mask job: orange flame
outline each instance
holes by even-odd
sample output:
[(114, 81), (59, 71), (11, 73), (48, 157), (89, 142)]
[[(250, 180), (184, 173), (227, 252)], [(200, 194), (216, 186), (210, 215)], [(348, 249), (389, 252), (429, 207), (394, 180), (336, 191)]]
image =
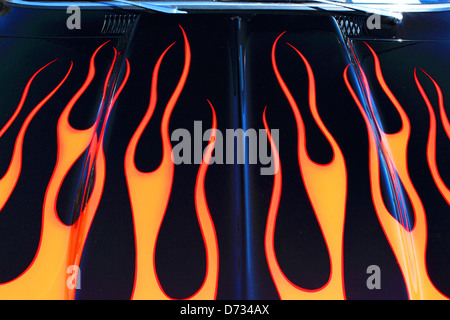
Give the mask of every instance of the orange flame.
[[(164, 291), (159, 281), (155, 267), (155, 248), (160, 228), (164, 218), (172, 187), (174, 171), (174, 164), (172, 160), (172, 149), (169, 137), (169, 122), (172, 111), (182, 91), (188, 75), (191, 58), (190, 46), (185, 31), (180, 27), (184, 37), (185, 49), (185, 63), (180, 79), (173, 93), (166, 106), (161, 123), (161, 134), (163, 150), (162, 160), (158, 168), (151, 172), (140, 172), (135, 165), (135, 154), (137, 145), (155, 110), (157, 99), (157, 84), (159, 68), (166, 53), (171, 48), (173, 43), (162, 53), (157, 62), (153, 71), (150, 100), (148, 109), (142, 120), (130, 141), (126, 152), (124, 164), (126, 177), (133, 216), (135, 235), (136, 256), (135, 277), (132, 299), (170, 299)], [(204, 189), (204, 181), (207, 168), (215, 144), (216, 120), (214, 109), (210, 103), (213, 113), (213, 128), (209, 144), (198, 173), (195, 191), (195, 201), (197, 216), (205, 245), (206, 251), (207, 266), (204, 281), (201, 287), (190, 299), (212, 299), (216, 297), (218, 274), (218, 246), (214, 226), (208, 210)]]
[[(378, 157), (378, 145), (368, 117), (361, 102), (349, 83), (347, 74), (348, 70), (348, 65), (344, 72), (344, 80), (366, 123), (369, 139), (369, 165), (372, 197), (378, 218), (399, 265), (405, 281), (408, 293), (409, 299), (441, 299), (446, 298), (433, 285), (428, 275), (426, 264), (426, 250), (427, 232), (425, 210), (421, 201), (413, 185), (408, 172), (407, 147), (411, 131), (409, 120), (404, 110), (387, 85), (383, 77), (379, 60), (374, 50), (367, 44), (374, 58), (376, 77), (386, 95), (393, 104), (400, 116), (402, 123), (402, 128), (396, 133), (386, 134), (381, 128), (377, 122), (375, 130), (380, 134), (380, 149), (387, 161), (388, 168), (391, 174), (396, 177), (393, 173), (397, 173), (400, 180), (404, 187), (413, 209), (415, 221), (411, 231), (406, 230), (388, 211), (382, 197), (380, 182), (380, 161)], [(367, 79), (361, 67), (358, 63), (366, 95), (370, 97), (370, 91)], [(374, 112), (369, 99), (370, 113)]]
[[(306, 66), (309, 82), (309, 102), (312, 116), (333, 150), (333, 158), (330, 163), (323, 165), (313, 162), (310, 158), (306, 149), (305, 127), (297, 104), (280, 74), (276, 63), (275, 52), (277, 43), (283, 33), (275, 41), (272, 48), (272, 64), (277, 79), (293, 111), (297, 125), (298, 143), (298, 161), (304, 185), (318, 221), (328, 249), (331, 269), (329, 279), (323, 287), (315, 290), (309, 290), (298, 287), (288, 280), (279, 266), (274, 249), (274, 234), (276, 218), (281, 191), (281, 170), (275, 174), (273, 191), (266, 229), (265, 241), (266, 257), (272, 277), (280, 297), (284, 299), (345, 299), (343, 279), (343, 238), (345, 214), (347, 187), (347, 178), (345, 161), (339, 146), (322, 121), (318, 113), (316, 102), (316, 91), (313, 71), (306, 58), (293, 46), (289, 44), (301, 58)], [(274, 157), (279, 165), (279, 157), (275, 147), (271, 141)]]
[[(81, 258), (81, 253), (88, 231), (101, 197), (105, 175), (105, 159), (103, 149), (103, 141), (104, 125), (98, 139), (97, 132), (99, 118), (89, 129), (79, 130), (72, 127), (69, 122), (69, 116), (75, 104), (91, 83), (95, 75), (95, 66), (94, 61), (98, 51), (107, 43), (103, 43), (91, 56), (88, 75), (83, 85), (67, 104), (58, 121), (57, 128), (57, 158), (56, 165), (46, 191), (43, 207), (41, 235), (37, 252), (32, 262), (20, 276), (6, 283), (0, 285), (0, 299), (73, 299), (75, 295), (75, 288), (70, 289), (66, 282), (67, 274), (67, 266), (72, 265), (78, 266)], [(90, 147), (96, 150), (91, 156), (95, 161), (95, 180), (91, 196), (78, 219), (72, 226), (68, 226), (61, 222), (58, 216), (56, 205), (60, 188), (68, 172), (80, 156)], [(111, 109), (129, 77), (129, 65), (127, 60), (127, 71), (124, 79), (108, 106)], [(105, 82), (105, 89), (111, 75), (117, 54), (114, 48), (115, 55)], [(76, 244), (71, 243), (71, 235), (78, 233)], [(109, 116), (110, 109), (106, 115)]]
[[(52, 97), (65, 81), (71, 72), (73, 64), (72, 63), (67, 73), (61, 82), (39, 103), (36, 106), (30, 113), (25, 120), (17, 136), (12, 157), (7, 171), (0, 180), (0, 211), (1, 211), (15, 188), (21, 172), (22, 166), (22, 150), (24, 138), (28, 127), (30, 123), (39, 110), (43, 107), (48, 100)], [(30, 78), (25, 88), (18, 106), (10, 119), (0, 131), (0, 139), (15, 120), (20, 112), (24, 104), (29, 91), (29, 89), (34, 79), (41, 71), (54, 62), (54, 60), (41, 68)]]
[[(434, 181), (442, 195), (450, 206), (450, 190), (443, 180), (439, 172), (436, 161), (436, 115), (429, 99), (426, 94), (417, 77), (416, 70), (414, 68), (414, 76), (416, 84), (427, 106), (430, 117), (430, 126), (427, 147), (427, 159), (430, 171), (434, 180)], [(434, 79), (427, 73), (421, 69), (430, 79), (433, 83), (437, 91), (441, 122), (448, 137), (450, 140), (450, 124), (445, 111), (442, 91)]]

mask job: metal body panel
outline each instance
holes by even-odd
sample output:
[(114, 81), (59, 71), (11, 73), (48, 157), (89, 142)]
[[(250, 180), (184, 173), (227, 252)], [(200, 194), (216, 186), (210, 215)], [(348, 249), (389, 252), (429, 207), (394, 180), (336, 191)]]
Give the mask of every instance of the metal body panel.
[[(342, 31), (338, 17), (360, 17), (364, 23), (369, 15), (348, 9), (267, 11), (257, 12), (200, 10), (186, 14), (169, 14), (121, 5), (82, 7), (82, 27), (78, 30), (67, 29), (64, 2), (48, 8), (14, 1), (0, 20), (0, 79), (5, 85), (0, 95), (0, 201), (0, 298), (5, 299), (268, 299), (436, 299), (450, 295), (450, 279), (445, 271), (449, 260), (448, 214), (450, 197), (447, 189), (449, 148), (448, 106), (449, 34), (444, 30), (449, 21), (447, 12), (404, 12), (401, 24), (383, 17), (381, 30), (362, 28), (355, 36)], [(369, 288), (370, 267), (376, 265), (382, 272), (382, 288)], [(177, 164), (172, 151), (185, 162)]]

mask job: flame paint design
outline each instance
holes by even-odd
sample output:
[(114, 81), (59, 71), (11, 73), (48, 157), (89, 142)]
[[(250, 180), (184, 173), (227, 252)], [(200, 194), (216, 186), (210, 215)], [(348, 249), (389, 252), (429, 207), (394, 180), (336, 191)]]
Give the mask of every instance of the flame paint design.
[[(22, 152), (24, 139), (28, 126), (34, 117), (50, 98), (55, 94), (65, 81), (69, 75), (72, 69), (73, 63), (71, 65), (67, 73), (61, 82), (32, 110), (25, 120), (20, 130), (15, 142), (13, 154), (7, 171), (0, 180), (0, 213), (15, 188), (21, 172), (22, 164)], [(27, 97), (31, 85), (36, 76), (43, 70), (55, 61), (52, 61), (44, 66), (34, 73), (27, 83), (18, 106), (10, 119), (0, 131), (0, 139), (13, 123), (21, 111)]]
[[(185, 63), (180, 79), (173, 93), (166, 106), (161, 123), (161, 135), (163, 150), (162, 160), (158, 168), (151, 172), (140, 172), (135, 165), (135, 156), (136, 148), (143, 132), (151, 119), (157, 103), (157, 84), (159, 68), (166, 53), (174, 44), (173, 42), (160, 56), (153, 70), (150, 101), (147, 111), (130, 141), (126, 152), (124, 165), (130, 200), (132, 208), (135, 234), (136, 257), (135, 278), (132, 299), (171, 299), (164, 291), (159, 281), (155, 267), (155, 249), (160, 228), (164, 218), (171, 192), (174, 173), (174, 164), (172, 160), (172, 149), (169, 137), (169, 120), (174, 107), (184, 87), (189, 71), (191, 55), (188, 39), (182, 27), (180, 26), (184, 38), (185, 50)], [(198, 173), (195, 189), (195, 201), (197, 216), (205, 245), (207, 265), (204, 281), (201, 287), (190, 299), (212, 299), (216, 298), (218, 275), (218, 245), (214, 225), (209, 213), (204, 188), (204, 181), (207, 168), (215, 144), (216, 124), (216, 118), (214, 109), (210, 102), (213, 113), (213, 128), (209, 144)]]
[[(126, 74), (120, 86), (107, 106), (109, 108), (101, 131), (98, 133), (99, 118), (89, 129), (79, 130), (72, 127), (69, 122), (69, 116), (77, 101), (89, 86), (95, 75), (95, 58), (98, 52), (107, 43), (103, 43), (91, 56), (88, 75), (83, 85), (67, 104), (58, 121), (57, 128), (57, 158), (56, 165), (46, 191), (43, 207), (41, 233), (38, 249), (32, 262), (20, 276), (6, 283), (0, 285), (0, 299), (73, 299), (75, 295), (75, 289), (69, 289), (66, 283), (67, 276), (66, 269), (69, 265), (79, 265), (82, 249), (102, 194), (105, 175), (105, 159), (103, 149), (103, 135), (110, 111), (128, 79), (130, 69), (128, 61)], [(95, 162), (95, 181), (90, 198), (83, 207), (79, 218), (72, 226), (68, 226), (61, 222), (57, 214), (56, 204), (61, 186), (67, 174), (75, 163), (89, 147), (90, 160)], [(118, 53), (114, 48), (114, 58), (105, 81), (103, 100), (105, 99), (107, 85)], [(77, 239), (71, 243), (71, 239)]]
[[(344, 72), (344, 80), (366, 123), (369, 140), (369, 165), (372, 197), (378, 218), (399, 265), (404, 278), (408, 293), (409, 299), (442, 299), (446, 297), (435, 288), (428, 275), (426, 264), (426, 251), (427, 231), (425, 209), (411, 181), (408, 171), (407, 149), (411, 129), (409, 120), (404, 110), (387, 85), (383, 77), (379, 60), (374, 50), (366, 43), (373, 56), (377, 80), (385, 93), (399, 114), (402, 122), (402, 127), (398, 132), (389, 134), (385, 133), (377, 122), (371, 101), (368, 99), (370, 109), (367, 115), (361, 102), (350, 84), (348, 80), (348, 65)], [(415, 218), (415, 222), (410, 232), (405, 228), (402, 221), (395, 219), (388, 211), (382, 197), (380, 181), (380, 168), (379, 149), (381, 154), (385, 159), (393, 182), (395, 186), (394, 190), (398, 190), (397, 175), (403, 185), (410, 200)], [(370, 98), (370, 90), (367, 79), (362, 68), (357, 61), (365, 96)], [(402, 195), (396, 194), (397, 205), (402, 211)], [(368, 115), (372, 115), (375, 125), (375, 129)]]
[[(436, 116), (431, 103), (421, 84), (417, 77), (416, 67), (414, 70), (414, 78), (417, 86), (427, 106), (430, 118), (430, 127), (427, 146), (427, 159), (430, 171), (434, 181), (440, 192), (450, 206), (450, 190), (443, 180), (439, 172), (436, 161)], [(428, 76), (435, 86), (438, 97), (439, 108), (441, 121), (448, 138), (450, 139), (450, 124), (445, 111), (444, 106), (443, 93), (436, 81), (427, 73), (421, 69), (422, 72)]]
[[(295, 285), (286, 278), (278, 263), (274, 249), (274, 234), (277, 212), (281, 191), (281, 169), (275, 176), (273, 191), (267, 223), (265, 240), (266, 256), (270, 271), (280, 297), (284, 299), (345, 299), (343, 279), (343, 238), (347, 189), (347, 178), (345, 161), (339, 146), (322, 121), (318, 113), (316, 102), (316, 91), (313, 71), (306, 58), (293, 46), (289, 44), (301, 58), (306, 66), (309, 82), (309, 100), (310, 108), (313, 118), (333, 150), (333, 158), (330, 163), (323, 165), (313, 162), (310, 158), (306, 149), (305, 127), (297, 104), (281, 76), (276, 63), (275, 52), (277, 43), (284, 31), (275, 41), (272, 47), (272, 64), (277, 79), (293, 111), (297, 125), (298, 143), (298, 161), (304, 185), (318, 221), (329, 253), (331, 270), (328, 282), (321, 288), (314, 290), (303, 289)], [(280, 162), (277, 152), (271, 140), (271, 145), (277, 162)]]
[[(78, 101), (90, 86), (96, 74), (95, 59), (107, 41), (96, 49), (91, 56), (88, 73), (84, 83), (64, 108), (57, 122), (57, 160), (43, 200), (41, 233), (38, 247), (33, 260), (25, 271), (15, 279), (0, 285), (0, 299), (75, 299), (75, 290), (67, 286), (68, 266), (79, 266), (88, 233), (102, 197), (106, 174), (106, 161), (103, 143), (107, 124), (112, 110), (130, 75), (130, 64), (126, 58), (126, 72), (116, 90), (118, 78), (112, 79), (119, 54), (114, 47), (114, 56), (104, 82), (100, 115), (89, 129), (79, 130), (70, 125), (69, 117)], [(349, 65), (345, 69), (343, 75), (344, 81), (366, 124), (369, 143), (369, 169), (372, 199), (377, 216), (400, 267), (410, 299), (446, 299), (429, 278), (426, 261), (427, 230), (425, 209), (409, 175), (407, 152), (412, 127), (407, 115), (385, 81), (377, 53), (366, 43), (373, 57), (377, 81), (400, 116), (402, 127), (397, 133), (385, 133), (377, 119), (367, 78), (357, 59), (357, 67), (365, 101), (360, 101), (348, 79)], [(263, 121), (274, 159), (275, 173), (264, 239), (266, 260), (280, 299), (345, 299), (343, 268), (343, 240), (347, 194), (347, 169), (343, 154), (338, 144), (323, 122), (317, 109), (314, 73), (306, 57), (295, 47), (287, 43), (305, 64), (309, 85), (309, 106), (313, 119), (333, 150), (333, 159), (327, 164), (318, 164), (310, 159), (306, 146), (305, 126), (300, 109), (278, 70), (275, 52), (282, 32), (274, 41), (271, 53), (272, 68), (292, 111), (297, 125), (297, 157), (303, 183), (326, 244), (330, 261), (330, 274), (326, 284), (315, 290), (304, 289), (291, 282), (280, 267), (275, 250), (275, 231), (282, 190), (281, 159), (267, 122), (265, 108), (263, 114)], [(191, 62), (190, 45), (184, 29), (180, 26), (184, 41), (184, 66), (178, 83), (166, 105), (161, 123), (162, 157), (159, 167), (151, 172), (140, 172), (135, 165), (136, 148), (153, 115), (157, 102), (157, 88), (160, 66), (174, 42), (162, 52), (153, 70), (149, 106), (129, 143), (124, 157), (124, 169), (132, 212), (135, 236), (136, 262), (132, 299), (172, 299), (164, 291), (155, 268), (155, 252), (160, 228), (163, 222), (172, 190), (174, 167), (169, 131), (170, 117), (187, 81)], [(217, 130), (216, 112), (211, 102), (207, 100), (212, 112), (212, 128), (209, 142), (198, 170), (195, 186), (195, 209), (206, 252), (206, 273), (201, 287), (189, 299), (215, 299), (217, 295), (219, 264), (218, 240), (205, 193), (205, 179), (214, 148)], [(21, 175), (24, 139), (31, 121), (67, 80), (73, 68), (73, 61), (63, 79), (33, 108), (24, 121), (15, 140), (13, 153), (7, 171), (0, 179), (0, 214), (14, 190)], [(62, 184), (73, 166), (82, 156), (87, 158), (83, 171), (90, 179), (82, 192), (80, 216), (70, 227), (59, 219), (56, 205)], [(417, 76), (417, 67), (414, 71), (414, 79), (430, 115), (427, 149), (428, 166), (435, 183), (444, 198), (450, 206), (450, 190), (440, 175), (436, 162), (436, 139), (437, 123), (435, 111)], [(36, 77), (57, 60), (53, 60), (38, 70), (28, 80), (16, 109), (8, 121), (0, 130), (0, 140), (20, 114)], [(399, 214), (396, 219), (388, 210), (382, 195), (380, 172), (385, 165), (387, 169), (389, 182), (393, 185), (393, 197)], [(444, 108), (443, 93), (437, 82), (427, 73), (420, 69), (432, 82), (436, 90), (441, 123), (450, 140), (450, 123)], [(409, 226), (408, 214), (414, 214), (414, 224)], [(405, 196), (411, 204), (412, 212), (405, 205)]]

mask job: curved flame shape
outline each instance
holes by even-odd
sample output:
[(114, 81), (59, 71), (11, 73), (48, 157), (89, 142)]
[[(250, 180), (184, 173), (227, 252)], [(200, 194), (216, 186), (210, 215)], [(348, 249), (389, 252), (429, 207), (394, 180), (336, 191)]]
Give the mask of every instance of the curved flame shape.
[[(36, 106), (30, 113), (25, 120), (16, 138), (13, 154), (8, 169), (2, 178), (0, 178), (0, 213), (15, 188), (21, 172), (22, 166), (22, 155), (24, 138), (29, 125), (34, 117), (45, 104), (59, 89), (66, 80), (72, 70), (73, 64), (71, 61), (70, 68), (60, 83), (40, 102)], [(33, 74), (33, 75), (29, 80), (24, 90), (20, 101), (13, 115), (0, 131), (0, 139), (15, 120), (23, 107), (31, 85), (34, 79), (39, 73), (56, 60), (54, 60), (41, 68)]]
[(343, 280), (343, 238), (347, 189), (347, 177), (345, 161), (339, 146), (322, 121), (317, 111), (314, 75), (312, 69), (307, 60), (295, 47), (289, 44), (301, 58), (306, 66), (309, 82), (309, 103), (312, 116), (333, 150), (333, 158), (329, 163), (324, 165), (313, 162), (310, 158), (306, 149), (305, 127), (297, 104), (280, 74), (276, 63), (275, 52), (277, 43), (284, 32), (276, 38), (272, 48), (272, 64), (277, 79), (293, 111), (297, 126), (298, 142), (298, 161), (304, 185), (318, 221), (329, 253), (331, 270), (327, 283), (321, 288), (314, 290), (309, 290), (298, 287), (287, 279), (278, 264), (273, 246), (276, 215), (276, 210), (278, 206), (279, 198), (276, 194), (281, 192), (281, 173), (275, 174), (274, 189), (269, 214), (265, 240), (267, 260), (271, 274), (281, 299), (345, 299)]
[[(169, 137), (169, 122), (172, 111), (183, 89), (188, 75), (191, 58), (190, 46), (186, 35), (182, 27), (180, 26), (184, 38), (185, 50), (185, 63), (180, 79), (174, 91), (165, 108), (161, 124), (161, 135), (163, 150), (162, 160), (158, 168), (151, 172), (140, 172), (135, 165), (135, 154), (138, 143), (155, 110), (157, 99), (157, 84), (159, 68), (166, 53), (172, 47), (173, 43), (161, 54), (153, 70), (150, 101), (148, 109), (142, 120), (130, 141), (125, 156), (124, 167), (132, 210), (135, 234), (136, 260), (134, 287), (132, 297), (134, 299), (170, 299), (164, 291), (159, 281), (155, 267), (155, 248), (160, 228), (164, 218), (172, 187), (174, 171), (174, 164), (172, 160), (172, 149)], [(211, 104), (213, 112), (213, 130), (208, 148), (198, 172), (195, 193), (195, 203), (199, 222), (206, 249), (207, 266), (205, 278), (201, 287), (190, 299), (212, 299), (216, 297), (218, 274), (218, 246), (214, 227), (209, 212), (204, 191), (204, 182), (207, 166), (213, 150), (216, 125), (216, 121), (214, 109)]]
[[(417, 77), (416, 68), (414, 70), (414, 78), (417, 86), (427, 106), (430, 118), (429, 127), (430, 125), (427, 147), (427, 157), (428, 165), (434, 181), (439, 190), (446, 201), (450, 206), (450, 190), (443, 180), (439, 172), (436, 161), (436, 116), (430, 101)], [(438, 97), (438, 99), (441, 121), (448, 138), (450, 139), (450, 124), (445, 111), (444, 106), (443, 93), (436, 81), (427, 73), (422, 69), (420, 70), (428, 76), (435, 86)]]
[[(69, 122), (69, 116), (75, 104), (91, 83), (95, 74), (95, 58), (98, 52), (106, 43), (98, 47), (91, 57), (88, 75), (83, 85), (67, 104), (58, 121), (57, 128), (57, 159), (55, 168), (48, 184), (43, 205), (41, 235), (38, 249), (32, 262), (20, 276), (0, 286), (0, 299), (73, 299), (75, 295), (75, 289), (69, 289), (66, 283), (68, 265), (78, 265), (81, 258), (81, 252), (85, 242), (90, 225), (94, 216), (102, 194), (105, 175), (105, 160), (102, 148), (104, 125), (99, 138), (97, 132), (99, 119), (88, 129), (78, 130), (72, 127)], [(89, 147), (96, 150), (95, 154), (91, 154), (91, 158), (95, 160), (95, 180), (91, 196), (78, 219), (72, 226), (68, 226), (61, 222), (57, 214), (56, 204), (60, 188), (66, 175), (77, 160)], [(127, 81), (129, 73), (129, 65), (127, 60), (127, 71), (122, 83), (108, 106), (110, 110)], [(105, 89), (110, 77), (118, 52), (114, 49), (114, 58), (105, 81)], [(71, 243), (71, 237), (74, 233), (78, 234), (76, 243)], [(102, 99), (105, 100), (106, 90)]]
[[(348, 65), (344, 71), (344, 80), (365, 121), (369, 139), (369, 164), (372, 198), (378, 218), (399, 265), (405, 281), (408, 293), (409, 299), (440, 299), (445, 298), (434, 286), (428, 276), (426, 264), (426, 250), (427, 232), (425, 210), (421, 201), (413, 185), (408, 172), (407, 155), (407, 147), (411, 130), (409, 120), (404, 110), (387, 85), (383, 77), (379, 60), (374, 50), (366, 43), (374, 58), (376, 77), (383, 90), (393, 104), (400, 116), (402, 123), (402, 128), (396, 133), (386, 134), (382, 129), (374, 116), (375, 128), (372, 128), (371, 122), (356, 94), (348, 80)], [(396, 185), (396, 172), (411, 202), (415, 217), (415, 222), (410, 232), (390, 214), (383, 200), (380, 183), (380, 168), (379, 149), (385, 158), (392, 178)], [(370, 97), (370, 90), (364, 71), (357, 62), (366, 96)], [(401, 206), (401, 195), (396, 195), (397, 205)], [(373, 107), (369, 99), (370, 114), (374, 114)], [(378, 141), (374, 131), (380, 136)]]
[(200, 299), (207, 299), (216, 298), (218, 281), (219, 261), (219, 253), (217, 237), (213, 221), (210, 214), (205, 193), (205, 178), (207, 169), (210, 162), (215, 145), (216, 134), (217, 130), (217, 123), (215, 111), (213, 106), (209, 100), (207, 100), (212, 110), (213, 116), (213, 120), (210, 139), (198, 171), (195, 188), (195, 205), (204, 243), (206, 247), (206, 275), (203, 283), (197, 294), (193, 296), (193, 298)]

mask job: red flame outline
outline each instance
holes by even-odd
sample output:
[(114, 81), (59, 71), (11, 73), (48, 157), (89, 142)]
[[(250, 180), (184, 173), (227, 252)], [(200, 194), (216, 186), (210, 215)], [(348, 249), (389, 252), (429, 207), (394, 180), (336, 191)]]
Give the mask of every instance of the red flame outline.
[[(330, 261), (330, 273), (327, 283), (320, 288), (312, 290), (305, 289), (297, 286), (287, 279), (277, 262), (275, 252), (267, 252), (273, 249), (273, 237), (276, 215), (274, 211), (278, 209), (279, 195), (281, 191), (281, 176), (275, 175), (274, 186), (266, 229), (265, 245), (267, 263), (279, 295), (283, 299), (345, 299), (345, 294), (343, 274), (343, 244), (345, 217), (345, 212), (347, 197), (347, 174), (345, 162), (342, 152), (335, 140), (326, 127), (318, 114), (316, 102), (316, 90), (313, 71), (309, 63), (302, 53), (292, 45), (288, 43), (301, 58), (307, 70), (309, 85), (309, 103), (311, 112), (316, 123), (333, 150), (333, 159), (327, 164), (318, 164), (311, 160), (306, 149), (305, 128), (298, 106), (283, 79), (276, 64), (275, 51), (278, 41), (285, 32), (282, 32), (273, 43), (271, 55), (273, 69), (278, 82), (294, 114), (297, 126), (298, 150), (297, 148), (299, 167), (305, 188), (317, 219), (327, 248)], [(327, 194), (327, 200), (322, 197)]]
[[(191, 57), (189, 42), (184, 29), (180, 26), (183, 35), (185, 47), (185, 61), (182, 73), (176, 87), (165, 108), (161, 123), (161, 136), (163, 148), (163, 156), (158, 168), (150, 172), (142, 172), (135, 166), (135, 150), (144, 130), (150, 121), (157, 103), (157, 85), (159, 69), (163, 59), (168, 50), (175, 44), (173, 43), (161, 54), (153, 70), (150, 99), (147, 111), (131, 139), (128, 145), (124, 161), (124, 166), (133, 218), (136, 254), (135, 275), (132, 295), (132, 299), (172, 299), (165, 292), (158, 278), (155, 265), (155, 246), (171, 193), (174, 171), (174, 164), (172, 160), (172, 149), (169, 137), (169, 120), (174, 107), (184, 87), (189, 72)], [(195, 203), (197, 215), (206, 251), (207, 268), (204, 280), (200, 288), (189, 299), (215, 299), (217, 292), (219, 260), (216, 233), (206, 200), (204, 185), (206, 172), (214, 147), (217, 122), (214, 109), (210, 101), (208, 100), (213, 112), (213, 128), (208, 146), (198, 172), (195, 189)], [(148, 210), (153, 210), (151, 218), (148, 214)]]
[[(0, 180), (0, 213), (11, 196), (11, 195), (16, 186), (18, 180), (21, 173), (22, 165), (22, 153), (24, 138), (29, 125), (34, 117), (47, 102), (59, 89), (67, 79), (73, 67), (73, 63), (72, 61), (69, 70), (61, 81), (44, 99), (39, 102), (26, 118), (16, 138), (13, 152), (10, 163), (6, 172)], [(34, 79), (39, 73), (56, 60), (54, 60), (41, 68), (36, 72), (33, 75), (29, 80), (24, 90), (20, 101), (13, 115), (0, 131), (0, 139), (15, 120), (22, 109), (28, 94), (31, 85)]]
[[(425, 210), (409, 176), (407, 160), (407, 147), (410, 135), (410, 125), (409, 120), (404, 110), (387, 85), (382, 74), (380, 62), (375, 52), (369, 45), (365, 43), (373, 55), (377, 80), (385, 93), (394, 105), (402, 120), (402, 128), (396, 133), (386, 134), (377, 123), (370, 97), (370, 90), (366, 76), (356, 56), (352, 50), (357, 66), (364, 94), (369, 104), (369, 110), (375, 121), (374, 129), (362, 104), (348, 80), (348, 65), (344, 71), (344, 81), (349, 91), (365, 121), (367, 129), (369, 142), (369, 166), (372, 197), (378, 219), (400, 267), (410, 299), (443, 299), (447, 298), (436, 288), (429, 278), (426, 265), (426, 254), (427, 232), (425, 214)], [(378, 149), (380, 147), (386, 159), (391, 176), (397, 173), (405, 188), (407, 195), (411, 201), (415, 217), (415, 223), (410, 232), (406, 229), (388, 212), (381, 194), (380, 186)], [(375, 137), (375, 132), (380, 136), (379, 140)]]
[[(433, 107), (417, 76), (416, 67), (414, 70), (414, 78), (417, 86), (424, 100), (427, 107), (430, 118), (429, 123), (429, 132), (427, 146), (427, 162), (434, 181), (444, 199), (450, 206), (450, 190), (440, 175), (436, 160), (436, 136), (437, 132), (436, 117)], [(443, 95), (442, 91), (436, 81), (426, 72), (420, 68), (421, 71), (432, 81), (437, 93), (441, 120), (444, 130), (450, 140), (450, 124), (445, 111)]]
[[(24, 299), (73, 299), (76, 291), (66, 286), (66, 266), (72, 264), (79, 264), (83, 247), (88, 231), (102, 194), (105, 174), (105, 160), (103, 150), (103, 138), (106, 122), (113, 106), (124, 86), (129, 76), (129, 64), (126, 58), (127, 71), (123, 80), (108, 106), (107, 115), (98, 140), (97, 131), (100, 118), (88, 129), (78, 130), (72, 127), (69, 122), (69, 116), (76, 102), (89, 86), (95, 74), (95, 65), (94, 60), (98, 52), (108, 42), (104, 42), (91, 56), (88, 74), (83, 85), (71, 99), (59, 117), (57, 125), (57, 161), (46, 191), (43, 206), (41, 232), (38, 248), (32, 261), (25, 271), (13, 280), (0, 285), (0, 296), (10, 300), (15, 298)], [(56, 203), (61, 185), (68, 172), (78, 158), (85, 152), (90, 147), (96, 163), (95, 180), (91, 196), (76, 222), (72, 226), (68, 226), (61, 222), (57, 214)], [(114, 58), (105, 81), (108, 82), (117, 56), (117, 51), (114, 47)], [(69, 240), (76, 234), (78, 235), (75, 242)], [(103, 100), (105, 100), (105, 90)], [(91, 148), (101, 148), (95, 150)]]

